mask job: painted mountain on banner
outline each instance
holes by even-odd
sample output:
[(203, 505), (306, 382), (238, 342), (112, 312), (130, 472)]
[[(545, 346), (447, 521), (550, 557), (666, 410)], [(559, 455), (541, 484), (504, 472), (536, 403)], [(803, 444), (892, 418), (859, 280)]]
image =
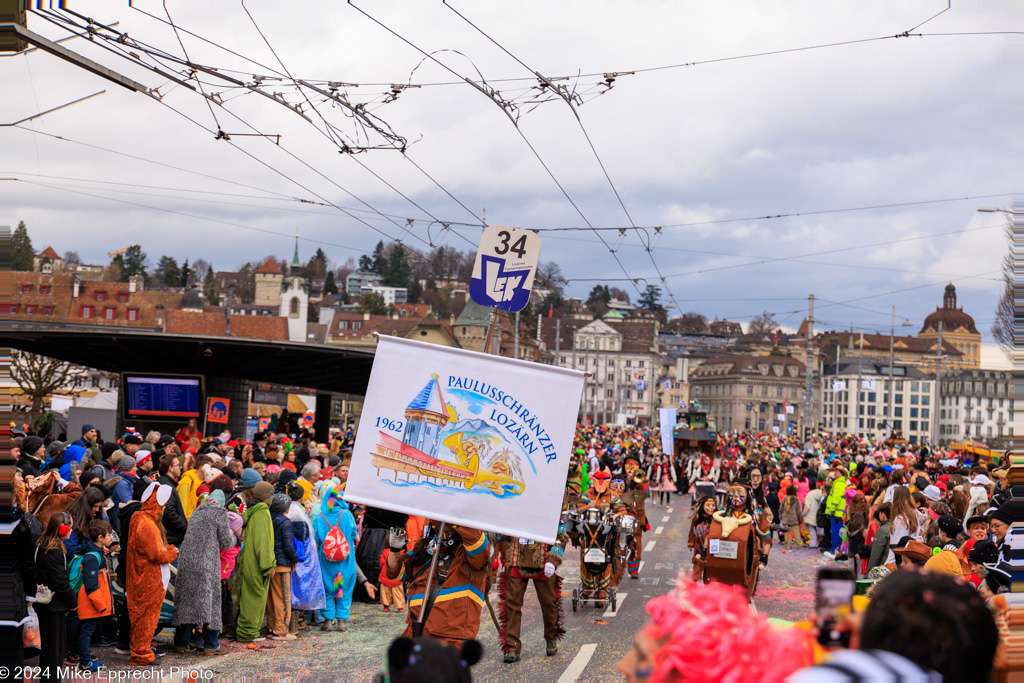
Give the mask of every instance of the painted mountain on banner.
[(465, 419), (452, 426), (444, 428), (445, 435), (461, 432), (467, 435), (474, 435), (494, 438), (500, 441), (504, 441), (504, 439), (498, 430), (482, 419)]

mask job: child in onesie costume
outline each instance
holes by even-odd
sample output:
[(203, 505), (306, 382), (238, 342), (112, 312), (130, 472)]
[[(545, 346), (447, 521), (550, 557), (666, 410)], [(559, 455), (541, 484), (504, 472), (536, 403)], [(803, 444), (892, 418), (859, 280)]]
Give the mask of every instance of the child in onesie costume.
[[(316, 543), (320, 551), (320, 565), (326, 596), (326, 608), (322, 611), (326, 622), (322, 630), (346, 630), (357, 574), (355, 557), (356, 535), (356, 524), (353, 516), (343, 498), (343, 491), (335, 486), (326, 490), (321, 501), (320, 512), (313, 521)], [(349, 550), (346, 560), (341, 561), (329, 559), (329, 555), (337, 556), (332, 550), (339, 531), (347, 541)], [(332, 533), (332, 529), (340, 530)]]

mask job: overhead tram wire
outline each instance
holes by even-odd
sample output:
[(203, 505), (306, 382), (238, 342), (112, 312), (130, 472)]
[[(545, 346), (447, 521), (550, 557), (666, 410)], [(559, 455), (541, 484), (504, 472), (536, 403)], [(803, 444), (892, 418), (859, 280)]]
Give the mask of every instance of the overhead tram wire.
[[(348, 4), (376, 24), (429, 59), (457, 77), (461, 77), (458, 73), (439, 60), (393, 30), (348, 0)], [(559, 189), (583, 220), (590, 226), (589, 221), (547, 165), (529, 140), (516, 124), (514, 128)], [(633, 283), (638, 293), (640, 292), (639, 281), (646, 278), (635, 278), (631, 277), (615, 251), (611, 248), (600, 234), (595, 232), (612, 255), (614, 259), (628, 279)], [(492, 99), (492, 101), (504, 110), (500, 103)], [(463, 81), (473, 84), (468, 78)]]
[[(723, 219), (673, 224), (664, 224), (656, 226), (645, 226), (651, 229), (660, 230), (668, 228), (687, 227), (693, 227), (762, 220), (768, 220), (829, 214), (883, 209), (977, 200), (1011, 196), (1016, 193), (1007, 193), (992, 194), (894, 203), (800, 212), (772, 214), (737, 218)], [(556, 232), (587, 231), (591, 228), (567, 227), (535, 228), (539, 232)], [(603, 231), (622, 231), (624, 227), (601, 227), (594, 230)]]
[(524, 68), (535, 74), (542, 85), (551, 88), (563, 99), (572, 112), (608, 184), (627, 219), (643, 245), (647, 254), (664, 289), (675, 306), (679, 311), (679, 305), (656, 261), (652, 250), (650, 236), (641, 231), (634, 221), (595, 146), (568, 92), (561, 89), (506, 48), (500, 43), (453, 7), (447, 0), (442, 0), (443, 4)]
[[(11, 179), (18, 182), (22, 182), (33, 185), (108, 201), (181, 216), (230, 226), (288, 238), (295, 238), (293, 234), (279, 232), (262, 228), (180, 211), (101, 195), (51, 184), (21, 179)], [(365, 253), (365, 249), (307, 237), (298, 237), (304, 241), (330, 246), (350, 251)]]
[[(347, 147), (345, 143), (334, 137), (333, 133), (336, 129), (331, 123), (327, 121), (306, 94), (299, 84), (291, 75), (269, 41), (243, 3), (243, 8), (249, 16), (250, 20), (279, 63), (281, 67), (285, 71), (285, 75), (292, 80), (293, 84), (310, 108), (315, 111), (318, 117), (323, 121), (327, 131), (317, 129), (334, 144), (342, 148)], [(445, 225), (449, 225), (459, 223), (442, 219), (432, 213), (403, 193), (396, 187), (364, 164), (360, 160), (355, 159), (357, 163), (397, 194), (398, 194), (428, 216), (435, 222)], [(418, 164), (403, 149), (403, 155), (416, 169), (462, 208), (475, 218), (482, 221), (479, 225), (483, 225), (482, 219), (473, 212), (460, 200)], [(257, 65), (264, 66), (255, 60), (239, 54), (210, 41), (206, 41), (230, 52), (246, 59)], [(460, 239), (462, 239), (475, 246), (475, 244), (460, 234), (456, 233)], [(397, 225), (407, 233), (409, 232), (403, 225)], [(196, 74), (194, 79), (198, 82), (202, 82)], [(202, 37), (190, 32), (188, 33), (201, 39)], [(169, 56), (168, 53), (160, 51), (163, 56)], [(144, 12), (148, 16), (150, 16), (159, 20), (159, 18)], [(223, 100), (217, 103), (223, 107)], [(394, 141), (388, 141), (393, 145)], [(246, 87), (244, 86), (234, 86), (237, 87)], [(221, 68), (216, 71), (222, 71)]]
[[(966, 276), (910, 270), (903, 268), (888, 268), (881, 266), (808, 261), (802, 255), (774, 257), (767, 260), (760, 256), (665, 246), (659, 246), (658, 249), (717, 256), (731, 256), (758, 259), (754, 262), (730, 265), (717, 268), (709, 268), (680, 275), (698, 274), (718, 269), (731, 269), (783, 261), (854, 269), (875, 270), (941, 277), (984, 279), (998, 280), (1000, 278), (982, 278), (978, 276)], [(946, 235), (956, 235), (977, 230), (990, 230), (1004, 226), (982, 226), (984, 227), (918, 236), (892, 241), (873, 243), (818, 252), (812, 255), (824, 255), (887, 245), (897, 242), (906, 242), (929, 239)], [(549, 237), (546, 239), (556, 239), (597, 244), (590, 240), (559, 237)], [(642, 247), (642, 245), (623, 244), (622, 247)], [(599, 281), (598, 277), (586, 281)], [(580, 279), (570, 278), (575, 282)]]
[[(218, 139), (223, 139), (230, 145), (264, 166), (299, 186), (341, 212), (344, 213), (354, 220), (363, 224), (392, 241), (403, 241), (395, 238), (374, 226), (364, 221), (358, 217), (346, 212), (343, 208), (335, 204), (324, 197), (314, 192), (286, 174), (244, 149), (236, 145), (233, 141), (228, 138), (218, 135)], [(387, 217), (384, 214), (340, 185), (282, 146), (275, 145), (297, 161), (322, 177), (330, 183), (347, 194), (354, 199), (383, 217)], [(155, 98), (158, 102), (187, 120), (213, 135), (215, 131), (212, 131), (184, 113), (170, 105), (161, 98)], [(410, 232), (406, 226), (389, 218), (387, 220), (406, 233), (411, 237), (419, 240), (425, 244), (428, 244), (425, 240)], [(230, 110), (225, 108), (224, 110), (237, 120), (262, 137), (267, 137)], [(77, 27), (77, 25), (60, 16), (60, 21), (49, 19), (55, 23), (71, 23)], [(111, 41), (110, 37), (94, 32), (93, 34), (105, 39), (104, 42)], [(143, 63), (140, 65), (149, 68), (166, 77), (168, 75), (162, 73)], [(180, 61), (172, 56), (168, 57), (173, 61)], [(41, 16), (46, 16), (55, 13), (49, 12)], [(115, 54), (119, 54), (117, 50), (111, 50)], [(140, 64), (136, 58), (133, 63)], [(104, 43), (100, 43), (101, 46), (106, 47)], [(121, 54), (126, 58), (130, 56)]]

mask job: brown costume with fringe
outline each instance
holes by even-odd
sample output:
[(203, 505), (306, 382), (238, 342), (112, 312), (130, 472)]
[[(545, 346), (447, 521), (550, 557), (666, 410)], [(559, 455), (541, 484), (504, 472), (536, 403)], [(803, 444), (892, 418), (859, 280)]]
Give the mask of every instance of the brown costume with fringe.
[(718, 510), (713, 514), (708, 536), (709, 548), (713, 540), (738, 543), (737, 558), (727, 559), (714, 554), (709, 551), (706, 560), (706, 576), (711, 580), (730, 585), (741, 585), (747, 588), (748, 599), (752, 596), (757, 584), (761, 553), (761, 537), (770, 531), (770, 520), (762, 515), (752, 515), (747, 511), (729, 514)]
[(500, 550), (506, 568), (499, 580), (498, 593), (500, 602), (499, 611), (501, 648), (503, 652), (519, 654), (523, 645), (520, 639), (522, 609), (528, 583), (532, 580), (540, 603), (544, 626), (544, 640), (550, 642), (561, 640), (564, 634), (564, 613), (561, 601), (561, 591), (562, 579), (556, 573), (549, 578), (544, 575), (544, 565), (550, 563), (559, 568), (568, 539), (564, 526), (560, 522), (555, 544), (551, 545), (512, 537), (502, 537)]
[(45, 526), (54, 513), (66, 511), (70, 505), (82, 492), (82, 488), (76, 484), (70, 482), (61, 490), (58, 483), (59, 473), (54, 469), (39, 477), (36, 478), (27, 493), (26, 510), (30, 512)]

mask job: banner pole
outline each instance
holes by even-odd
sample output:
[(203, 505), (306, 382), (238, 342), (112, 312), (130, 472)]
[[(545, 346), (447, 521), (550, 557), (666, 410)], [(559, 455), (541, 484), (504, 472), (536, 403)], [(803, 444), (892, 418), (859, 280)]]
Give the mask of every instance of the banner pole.
[(436, 569), (438, 557), (442, 548), (442, 540), (446, 524), (441, 522), (439, 528), (435, 547), (428, 572), (422, 601), (416, 623), (420, 625), (418, 634), (413, 633), (415, 638), (422, 634), (425, 616), (429, 602), (429, 598)]

